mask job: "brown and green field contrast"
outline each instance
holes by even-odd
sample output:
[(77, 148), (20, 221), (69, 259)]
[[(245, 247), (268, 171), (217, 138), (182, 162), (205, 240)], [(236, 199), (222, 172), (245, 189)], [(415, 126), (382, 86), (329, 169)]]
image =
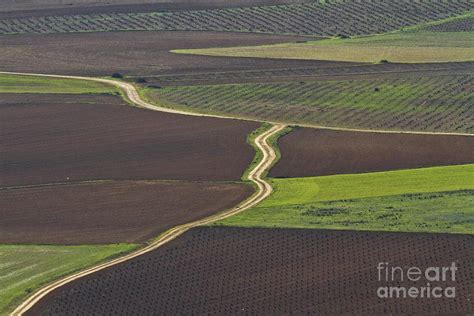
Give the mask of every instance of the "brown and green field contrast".
[(119, 90), (113, 86), (96, 82), (83, 80), (71, 79), (51, 78), (35, 76), (0, 74), (0, 93), (40, 93), (45, 94), (49, 93), (74, 94), (119, 94)]
[(300, 43), (277, 44), (273, 45), (221, 48), (175, 50), (176, 53), (216, 56), (239, 57), (276, 58), (293, 59), (318, 60), (373, 63), (382, 62), (409, 63), (447, 62), (474, 61), (474, 32), (439, 32), (419, 30), (411, 30), (402, 32), (346, 39), (342, 38), (330, 39)]
[(26, 296), (36, 289), (52, 280), (73, 272), (122, 253), (130, 251), (135, 248), (135, 245), (129, 244), (114, 244), (112, 245), (57, 246), (29, 245), (0, 245), (0, 315), (6, 315)]
[(474, 109), (472, 105), (474, 100), (473, 75), (447, 75), (435, 76), (383, 79), (307, 81), (276, 83), (240, 84), (167, 87), (160, 89), (148, 88), (141, 92), (146, 98), (157, 103), (203, 113), (214, 113), (296, 124), (375, 129), (452, 132), (474, 132)]
[(254, 208), (220, 222), (215, 225), (276, 228), (281, 227), (384, 231), (464, 233), (469, 234), (474, 233), (474, 164), (457, 166), (426, 168), (374, 173), (283, 179), (272, 179), (271, 182), (275, 190), (272, 196)]

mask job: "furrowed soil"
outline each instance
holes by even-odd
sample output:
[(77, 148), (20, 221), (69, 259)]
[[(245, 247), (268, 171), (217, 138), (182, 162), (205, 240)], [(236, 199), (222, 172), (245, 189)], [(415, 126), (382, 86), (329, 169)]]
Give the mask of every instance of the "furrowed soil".
[[(183, 236), (154, 251), (121, 264), (88, 276), (59, 288), (33, 307), (27, 315), (100, 314), (110, 313), (139, 314), (206, 314), (210, 315), (237, 314), (280, 315), (287, 314), (338, 315), (343, 314), (361, 315), (412, 314), (466, 314), (474, 310), (472, 288), (474, 284), (474, 237), (463, 235), (325, 231), (320, 230), (217, 228), (193, 228)], [(381, 262), (388, 262), (391, 266), (427, 268), (449, 266), (454, 260), (458, 268), (454, 281), (432, 282), (431, 286), (455, 286), (456, 298), (390, 299), (377, 298), (377, 289), (382, 286), (426, 287), (426, 278), (416, 282), (378, 281), (377, 265)]]
[(146, 179), (177, 180), (238, 180), (255, 155), (254, 150), (246, 141), (247, 135), (259, 127), (259, 123), (186, 116), (144, 110), (128, 106), (119, 97), (105, 96), (81, 95), (2, 94), (0, 105), (0, 186), (4, 187), (35, 184), (56, 183), (111, 179), (116, 180)]
[(205, 217), (234, 206), (252, 194), (253, 190), (251, 186), (233, 183), (187, 182), (181, 181), (104, 181), (75, 184), (40, 186), (0, 190), (0, 203), (3, 207), (0, 211), (0, 243), (26, 244), (98, 244), (143, 242), (160, 234), (169, 228)]
[[(107, 36), (101, 33), (52, 34), (0, 36), (0, 45), (2, 49), (0, 56), (0, 62), (3, 71), (11, 71), (99, 76), (104, 75), (111, 75), (114, 71), (135, 76), (177, 73), (195, 73), (221, 71), (236, 71), (261, 69), (288, 68), (326, 67), (345, 64), (330, 62), (245, 58), (210, 57), (174, 54), (169, 51), (175, 49), (242, 46), (270, 44), (308, 40), (308, 37), (261, 34), (221, 32), (206, 32), (164, 31), (160, 32), (107, 32)], [(127, 63), (122, 62), (127, 59)]]
[(0, 9), (0, 18), (14, 18), (59, 15), (92, 14), (122, 13), (139, 12), (157, 12), (197, 10), (224, 8), (285, 4), (310, 2), (311, 0), (235, 0), (231, 2), (223, 0), (158, 0), (152, 1), (138, 0), (116, 0), (99, 3), (95, 0), (89, 1), (69, 1), (71, 2), (49, 0), (39, 1), (28, 1), (5, 0)]
[(365, 132), (356, 132), (323, 130), (304, 128), (298, 128), (279, 139), (279, 146), (281, 153), (281, 159), (270, 171), (270, 177), (298, 177), (383, 171), (427, 167), (474, 163), (474, 137), (466, 136), (423, 135), (403, 134), (388, 134)]

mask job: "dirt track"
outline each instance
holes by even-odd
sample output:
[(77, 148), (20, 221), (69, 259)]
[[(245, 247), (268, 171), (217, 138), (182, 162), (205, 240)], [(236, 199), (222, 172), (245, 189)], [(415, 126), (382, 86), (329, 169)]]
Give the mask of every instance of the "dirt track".
[[(93, 81), (113, 85), (123, 90), (128, 99), (133, 103), (143, 108), (155, 111), (201, 117), (209, 117), (227, 119), (240, 119), (240, 118), (232, 116), (222, 115), (206, 114), (191, 112), (169, 108), (149, 103), (143, 100), (139, 94), (137, 89), (133, 84), (116, 80), (91, 77), (64, 75), (42, 74), (34, 73), (8, 72), (0, 71), (0, 74), (7, 74), (31, 76), (35, 76), (55, 78), (73, 79)], [(467, 136), (474, 137), (474, 134), (453, 132), (434, 132), (412, 131), (380, 130), (374, 130), (358, 128), (330, 127), (318, 125), (302, 124), (299, 126), (336, 131), (349, 131), (369, 133), (394, 134), (434, 135), (448, 135)], [(267, 122), (276, 125), (283, 126), (289, 124), (286, 122)], [(241, 119), (245, 120), (249, 119)]]
[[(137, 257), (156, 249), (174, 239), (190, 229), (199, 226), (206, 225), (239, 213), (256, 205), (270, 195), (273, 189), (269, 183), (262, 179), (262, 176), (271, 165), (276, 157), (276, 154), (272, 147), (267, 143), (268, 138), (285, 128), (286, 126), (282, 124), (277, 124), (267, 131), (256, 137), (255, 142), (256, 146), (262, 151), (263, 157), (260, 163), (249, 173), (248, 178), (257, 185), (258, 189), (256, 193), (250, 198), (235, 208), (207, 218), (173, 228), (168, 231), (155, 241), (148, 246), (136, 252), (100, 265), (85, 270), (52, 283), (41, 289), (35, 293), (14, 310), (13, 315), (21, 315), (31, 308), (44, 297), (56, 289), (70, 282), (104, 269), (110, 267)], [(126, 94), (128, 99), (137, 105), (151, 110), (202, 117), (214, 117), (229, 118), (222, 116), (206, 115), (165, 108), (148, 103), (142, 100), (135, 87), (131, 84), (107, 79), (71, 76), (44, 75), (39, 75), (46, 77), (71, 78), (89, 80), (111, 84), (121, 88)], [(453, 133), (438, 133), (426, 132), (413, 134), (448, 135), (465, 135), (474, 136), (473, 134)], [(335, 130), (351, 130), (353, 129), (335, 128)], [(394, 133), (390, 131), (379, 131), (382, 133)], [(22, 74), (25, 75), (37, 75), (39, 74)], [(363, 132), (368, 132), (365, 130), (359, 130)]]
[(256, 146), (263, 152), (263, 157), (259, 164), (249, 173), (248, 179), (256, 184), (258, 188), (257, 192), (248, 199), (236, 207), (218, 214), (193, 222), (175, 227), (169, 230), (147, 246), (137, 251), (120, 258), (96, 266), (66, 277), (50, 284), (41, 289), (35, 293), (26, 300), (13, 311), (12, 315), (21, 315), (27, 311), (50, 292), (70, 282), (81, 278), (85, 276), (129, 260), (137, 257), (156, 249), (174, 239), (190, 229), (194, 227), (209, 224), (236, 214), (255, 206), (271, 194), (272, 188), (270, 184), (261, 178), (261, 177), (276, 158), (276, 154), (272, 147), (267, 143), (268, 138), (286, 127), (283, 125), (275, 125), (270, 129), (256, 137), (255, 142)]

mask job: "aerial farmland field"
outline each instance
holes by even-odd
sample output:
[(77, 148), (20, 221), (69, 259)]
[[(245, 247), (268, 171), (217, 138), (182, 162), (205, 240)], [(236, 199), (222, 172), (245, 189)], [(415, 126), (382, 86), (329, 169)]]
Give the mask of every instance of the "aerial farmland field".
[(47, 0), (2, 0), (0, 4), (0, 316), (47, 315), (471, 315), (474, 311), (474, 3), (469, 0)]

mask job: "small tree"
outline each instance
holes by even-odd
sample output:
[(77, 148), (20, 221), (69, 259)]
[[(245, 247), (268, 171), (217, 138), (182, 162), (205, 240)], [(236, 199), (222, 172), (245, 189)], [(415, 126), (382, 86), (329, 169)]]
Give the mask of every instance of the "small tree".
[(147, 83), (147, 80), (144, 78), (138, 78), (134, 81), (139, 84)]
[(112, 78), (120, 79), (123, 78), (123, 75), (117, 72), (116, 72), (112, 74)]

